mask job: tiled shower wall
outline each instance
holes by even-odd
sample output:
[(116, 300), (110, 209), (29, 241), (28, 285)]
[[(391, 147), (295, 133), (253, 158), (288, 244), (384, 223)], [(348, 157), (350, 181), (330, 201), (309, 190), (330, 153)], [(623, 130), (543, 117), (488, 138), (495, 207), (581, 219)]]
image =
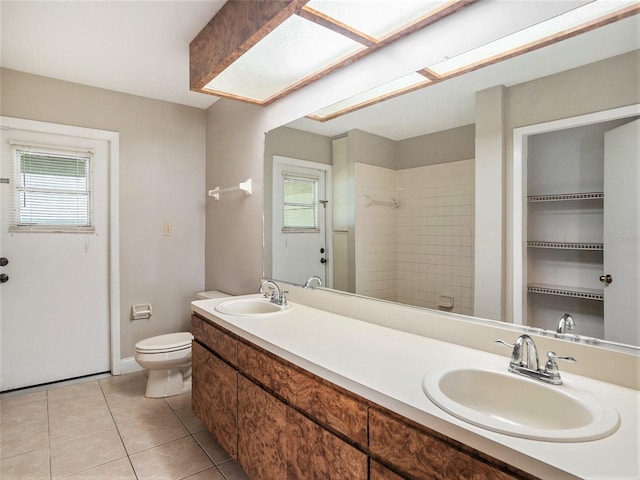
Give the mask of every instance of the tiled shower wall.
[[(356, 292), (364, 295), (469, 315), (473, 315), (474, 215), (474, 159), (396, 171), (363, 164), (356, 163), (355, 178), (357, 204), (356, 211)], [(375, 205), (366, 206), (367, 197), (388, 202), (392, 197), (398, 200), (399, 208)]]

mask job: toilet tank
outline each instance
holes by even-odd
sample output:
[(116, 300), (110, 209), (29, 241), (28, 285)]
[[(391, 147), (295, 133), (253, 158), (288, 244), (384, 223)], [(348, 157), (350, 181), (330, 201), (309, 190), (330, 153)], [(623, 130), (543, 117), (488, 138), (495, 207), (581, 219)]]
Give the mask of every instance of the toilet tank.
[(196, 295), (196, 299), (208, 299), (219, 298), (227, 297), (231, 296), (227, 294), (216, 290), (210, 290), (212, 291), (208, 291), (198, 292)]

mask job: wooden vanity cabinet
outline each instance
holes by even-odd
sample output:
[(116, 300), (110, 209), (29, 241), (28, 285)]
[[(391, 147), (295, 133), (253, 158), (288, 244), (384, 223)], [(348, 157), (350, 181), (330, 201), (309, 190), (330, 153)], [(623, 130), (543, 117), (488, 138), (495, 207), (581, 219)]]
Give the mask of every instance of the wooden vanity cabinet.
[(193, 384), (192, 399), (194, 412), (252, 480), (296, 480), (311, 479), (354, 480), (493, 479), (534, 478), (431, 431), (323, 379), (194, 315), (191, 320), (195, 339), (193, 346)]

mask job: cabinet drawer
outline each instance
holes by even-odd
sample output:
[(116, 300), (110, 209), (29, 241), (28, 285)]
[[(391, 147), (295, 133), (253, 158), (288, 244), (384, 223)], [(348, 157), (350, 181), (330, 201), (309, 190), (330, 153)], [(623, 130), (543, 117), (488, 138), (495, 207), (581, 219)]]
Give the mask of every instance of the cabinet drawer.
[(399, 471), (408, 474), (411, 478), (420, 479), (448, 479), (455, 478), (478, 479), (496, 479), (503, 480), (521, 478), (502, 471), (498, 467), (486, 463), (420, 430), (375, 409), (370, 409), (369, 415), (370, 441), (369, 445), (372, 456), (379, 458)]
[(311, 375), (298, 370), (287, 365), (268, 354), (241, 342), (238, 345), (238, 365), (240, 370), (286, 400), (291, 405), (297, 407), (319, 423), (343, 435), (364, 448), (367, 444), (367, 431), (368, 407), (363, 403)]
[(191, 316), (191, 326), (194, 337), (201, 343), (233, 365), (237, 366), (237, 340), (217, 327), (195, 315)]

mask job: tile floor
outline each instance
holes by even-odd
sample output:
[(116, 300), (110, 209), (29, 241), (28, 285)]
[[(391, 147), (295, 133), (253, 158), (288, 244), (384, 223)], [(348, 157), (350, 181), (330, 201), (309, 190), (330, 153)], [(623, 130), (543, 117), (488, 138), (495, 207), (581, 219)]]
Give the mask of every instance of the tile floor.
[(191, 411), (190, 393), (161, 399), (149, 399), (144, 396), (146, 381), (145, 371), (64, 385), (53, 385), (45, 389), (0, 395), (0, 480), (80, 479), (165, 480), (173, 479), (206, 480), (248, 480), (247, 476), (214, 439)]

